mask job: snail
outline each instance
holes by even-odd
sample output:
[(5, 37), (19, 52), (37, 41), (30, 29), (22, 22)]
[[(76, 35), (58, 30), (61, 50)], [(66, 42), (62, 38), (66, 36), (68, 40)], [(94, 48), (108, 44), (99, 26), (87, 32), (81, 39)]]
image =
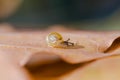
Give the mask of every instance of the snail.
[(70, 42), (69, 43), (70, 39), (69, 37), (68, 40), (64, 41), (62, 36), (60, 36), (62, 35), (56, 32), (53, 32), (49, 34), (48, 35), (46, 38), (46, 39), (48, 46), (56, 48), (77, 48), (79, 46), (77, 44)]

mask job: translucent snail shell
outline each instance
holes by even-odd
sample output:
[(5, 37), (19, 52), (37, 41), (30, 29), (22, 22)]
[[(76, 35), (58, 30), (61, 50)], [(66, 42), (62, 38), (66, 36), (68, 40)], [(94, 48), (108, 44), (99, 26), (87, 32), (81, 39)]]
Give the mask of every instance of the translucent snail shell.
[(49, 34), (46, 38), (46, 39), (48, 46), (55, 47), (59, 47), (59, 45), (62, 41), (63, 43), (63, 38), (62, 37), (59, 33), (55, 32), (53, 32)]

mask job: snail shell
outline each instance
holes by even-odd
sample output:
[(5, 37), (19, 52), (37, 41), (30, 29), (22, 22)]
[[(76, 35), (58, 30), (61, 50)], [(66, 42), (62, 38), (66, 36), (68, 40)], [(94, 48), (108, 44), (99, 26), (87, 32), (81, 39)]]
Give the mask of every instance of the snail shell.
[(63, 38), (62, 37), (59, 33), (55, 32), (53, 32), (49, 34), (46, 38), (47, 44), (52, 47), (58, 47), (61, 42), (63, 42)]

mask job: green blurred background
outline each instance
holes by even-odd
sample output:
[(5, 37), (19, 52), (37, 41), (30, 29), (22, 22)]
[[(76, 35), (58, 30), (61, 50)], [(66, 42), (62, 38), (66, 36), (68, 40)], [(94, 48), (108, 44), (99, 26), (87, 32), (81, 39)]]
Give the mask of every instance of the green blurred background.
[[(120, 0), (23, 0), (20, 5), (21, 6), (16, 6), (14, 7), (18, 7), (13, 14), (7, 17), (3, 18), (0, 19), (0, 22), (7, 22), (16, 26), (16, 27), (31, 28), (46, 28), (53, 25), (63, 25), (67, 26), (67, 28), (71, 27), (80, 29), (95, 30), (120, 30)], [(11, 3), (13, 3), (18, 0), (11, 0)], [(6, 1), (8, 0), (4, 0)], [(4, 8), (3, 6), (2, 8)], [(9, 4), (8, 5), (9, 7)]]

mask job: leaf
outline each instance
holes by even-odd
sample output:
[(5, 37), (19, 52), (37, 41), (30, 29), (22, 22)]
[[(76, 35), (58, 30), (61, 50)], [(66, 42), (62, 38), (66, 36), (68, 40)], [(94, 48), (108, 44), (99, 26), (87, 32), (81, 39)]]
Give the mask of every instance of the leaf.
[(52, 64), (44, 65), (34, 69), (33, 68), (31, 72), (32, 74), (36, 79), (37, 80), (49, 80), (47, 79), (52, 80), (120, 80), (120, 69), (119, 71), (120, 63), (120, 56), (111, 56), (113, 57), (109, 57), (102, 59), (101, 59), (87, 63), (81, 64), (76, 64), (78, 65), (74, 64), (75, 65), (64, 63), (65, 62), (60, 62)]
[(110, 47), (106, 50), (104, 52), (106, 53), (111, 52), (119, 48), (120, 48), (120, 37), (118, 37), (118, 38), (114, 40)]
[(119, 69), (120, 65), (120, 61), (119, 63), (120, 59), (120, 56), (113, 56), (115, 57), (110, 57), (98, 60), (89, 64), (86, 66), (82, 68), (81, 67), (75, 70), (69, 74), (65, 75), (60, 79), (63, 80), (74, 80), (72, 79), (76, 80), (80, 80), (78, 79), (83, 80), (120, 80), (120, 79), (119, 75), (120, 77), (120, 71)]
[(31, 71), (30, 72), (36, 80), (62, 80), (59, 78), (67, 73), (70, 73), (71, 72), (80, 66), (80, 64), (73, 65), (71, 64), (66, 63), (62, 61), (58, 61), (58, 62), (50, 64), (48, 64), (40, 66), (29, 68), (27, 69)]
[[(115, 74), (113, 75), (110, 74), (109, 70), (114, 71), (111, 73), (115, 73), (118, 69), (119, 70), (118, 67), (120, 67), (118, 62), (119, 60), (119, 56), (120, 52), (119, 47), (119, 40), (120, 32), (118, 31), (101, 32), (89, 31), (80, 31), (72, 30), (74, 31), (65, 30), (64, 32), (63, 28), (60, 32), (60, 30), (51, 29), (53, 30), (47, 30), (27, 31), (8, 31), (4, 31), (0, 33), (0, 50), (5, 56), (5, 61), (8, 57), (13, 68), (18, 69), (18, 72), (23, 72), (24, 75), (27, 76), (27, 74), (24, 74), (24, 70), (23, 66), (26, 65), (30, 68), (29, 71), (32, 68), (36, 68), (35, 70), (31, 71), (31, 73), (36, 79), (47, 80), (79, 80), (77, 79), (86, 80), (94, 80), (98, 79), (98, 78), (102, 80), (110, 79), (115, 76), (115, 80), (116, 79), (120, 76)], [(74, 42), (83, 47), (71, 49), (53, 48), (49, 47), (46, 42), (46, 36), (50, 33), (48, 32), (53, 32), (56, 31), (63, 35), (64, 40), (66, 40), (70, 37), (70, 42)], [(117, 66), (114, 70), (113, 65)], [(112, 57), (116, 55), (118, 55), (118, 57)], [(107, 75), (111, 75), (109, 79)], [(35, 67), (39, 65), (41, 65), (37, 68)], [(18, 68), (17, 68), (13, 66), (18, 66)], [(98, 70), (102, 71), (100, 72), (96, 71)], [(97, 74), (97, 73), (101, 73), (102, 74)], [(117, 72), (119, 75), (119, 71)], [(11, 63), (12, 61), (14, 64)], [(111, 58), (108, 57), (112, 56), (111, 57)], [(113, 66), (111, 67), (109, 67), (109, 66)], [(93, 61), (96, 60), (98, 61)], [(116, 64), (112, 64), (113, 63), (114, 63)]]
[[(48, 36), (49, 31), (38, 31), (34, 32), (30, 31), (31, 32), (12, 32), (8, 33), (0, 34), (0, 45), (1, 47), (5, 47), (17, 49), (23, 49), (24, 53), (24, 55), (26, 55), (27, 60), (28, 60), (35, 55), (39, 53), (49, 54), (52, 55), (56, 55), (58, 56), (65, 61), (69, 63), (70, 63), (74, 64), (83, 62), (97, 59), (108, 56), (116, 55), (120, 54), (118, 52), (116, 53), (104, 54), (104, 52), (120, 34), (120, 33), (116, 31), (117, 32), (100, 32), (80, 31), (76, 31), (58, 32), (61, 33), (65, 41), (66, 40), (69, 38), (71, 39), (71, 42), (78, 42), (79, 44), (80, 45), (84, 47), (85, 48), (73, 49), (66, 49), (56, 48), (52, 48), (47, 45), (46, 40), (45, 41), (47, 34)], [(27, 55), (31, 55), (29, 57), (29, 59)], [(26, 62), (28, 61), (24, 61)], [(27, 63), (23, 63), (25, 64)]]
[(12, 59), (8, 56), (9, 55), (4, 52), (0, 51), (0, 62), (1, 64), (0, 69), (0, 73), (1, 77), (0, 75), (0, 80), (33, 80), (31, 76), (28, 72), (27, 70), (24, 70), (26, 69), (22, 67), (15, 63), (15, 61), (11, 60)]

